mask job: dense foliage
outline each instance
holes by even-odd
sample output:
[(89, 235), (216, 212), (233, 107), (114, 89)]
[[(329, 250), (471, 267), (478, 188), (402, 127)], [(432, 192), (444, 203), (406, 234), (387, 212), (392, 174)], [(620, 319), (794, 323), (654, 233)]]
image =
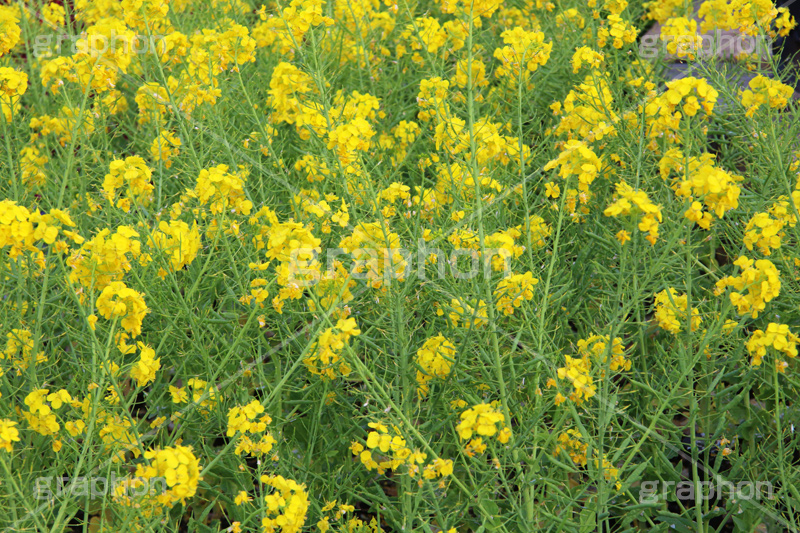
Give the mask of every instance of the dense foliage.
[[(767, 44), (794, 27), (790, 15), (767, 0), (708, 0), (693, 19), (691, 1), (559, 0), (402, 0), (296, 0), (255, 5), (243, 0), (77, 0), (61, 4), (24, 1), (0, 6), (0, 505), (0, 524), (9, 531), (349, 531), (509, 531), (793, 531), (800, 527), (800, 418), (797, 349), (800, 332), (800, 142), (793, 88), (782, 83), (776, 57), (745, 53), (721, 64), (704, 55), (702, 34), (721, 30)], [(656, 58), (639, 35), (654, 21), (662, 28)], [(665, 61), (683, 60), (686, 76), (665, 80)]]

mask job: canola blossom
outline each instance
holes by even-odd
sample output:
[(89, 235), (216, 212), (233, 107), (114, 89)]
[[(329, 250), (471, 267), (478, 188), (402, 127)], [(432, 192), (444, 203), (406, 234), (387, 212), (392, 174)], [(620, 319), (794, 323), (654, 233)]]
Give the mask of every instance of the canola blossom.
[[(794, 531), (798, 522), (800, 283), (800, 125), (789, 48), (798, 31), (793, 9), (765, 0), (423, 0), (397, 3), (387, 0), (76, 0), (67, 2), (20, 0), (0, 5), (0, 527), (17, 531), (176, 531), (290, 533), (549, 531)], [(770, 46), (772, 55), (739, 47), (722, 64), (708, 53), (720, 35)], [(714, 495), (686, 494), (719, 479)]]

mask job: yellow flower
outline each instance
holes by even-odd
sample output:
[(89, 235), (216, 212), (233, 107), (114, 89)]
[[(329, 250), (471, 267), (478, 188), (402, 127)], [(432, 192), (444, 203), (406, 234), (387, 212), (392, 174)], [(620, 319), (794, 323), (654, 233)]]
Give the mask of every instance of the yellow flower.
[(545, 165), (544, 170), (550, 170), (559, 166), (560, 168), (559, 175), (565, 179), (575, 175), (578, 177), (578, 186), (581, 191), (588, 192), (591, 184), (598, 175), (603, 166), (602, 160), (587, 145), (580, 141), (574, 140), (569, 140), (565, 144), (561, 152), (557, 158), (552, 160)]
[(18, 430), (16, 428), (17, 423), (8, 419), (0, 420), (0, 449), (2, 449), (9, 453), (13, 451), (12, 447), (14, 442), (20, 441)]
[(575, 429), (570, 429), (558, 435), (558, 443), (555, 449), (555, 453), (558, 454), (565, 450), (576, 465), (586, 466), (587, 462), (586, 452), (587, 453), (588, 446), (582, 442), (582, 438), (580, 432)]
[(171, 167), (173, 158), (179, 155), (181, 143), (180, 139), (172, 133), (167, 131), (163, 131), (153, 141), (150, 148), (150, 153), (153, 160), (162, 161), (166, 169)]
[[(4, 359), (12, 363), (18, 375), (21, 375), (29, 366), (47, 362), (48, 358), (45, 356), (44, 351), (34, 354), (33, 349), (35, 344), (33, 334), (28, 330), (15, 328), (6, 334), (7, 340), (5, 350), (0, 351), (0, 360)], [(2, 376), (2, 371), (0, 371), (0, 376)]]
[(584, 359), (565, 356), (567, 366), (557, 369), (558, 378), (562, 380), (568, 380), (573, 384), (574, 392), (569, 396), (575, 403), (580, 404), (583, 400), (588, 399), (595, 395), (597, 387), (593, 384), (593, 380), (589, 373), (590, 369), (590, 363)]
[(474, 406), (461, 414), (461, 422), (457, 425), (456, 430), (462, 440), (470, 440), (474, 434), (484, 437), (493, 436), (498, 434), (498, 440), (507, 442), (509, 433), (508, 434), (504, 415), (489, 404), (481, 403)]
[(300, 533), (305, 522), (309, 504), (308, 495), (305, 490), (305, 486), (280, 476), (262, 476), (260, 481), (274, 490), (263, 498), (266, 504), (266, 515), (262, 520), (262, 526), (266, 532), (274, 531), (278, 528), (284, 533)]
[[(24, 95), (28, 86), (28, 77), (24, 72), (18, 71), (8, 67), (0, 67), (0, 112), (5, 118), (6, 122), (11, 123), (19, 111), (19, 101), (22, 95)], [(0, 28), (2, 28), (3, 21), (0, 19)], [(2, 40), (0, 40), (0, 47), (2, 47)], [(0, 49), (0, 55), (2, 55), (2, 50)]]
[(545, 184), (545, 193), (546, 197), (556, 199), (560, 196), (560, 187), (556, 184), (551, 181)]
[(646, 238), (653, 246), (656, 242), (658, 235), (659, 224), (662, 220), (661, 207), (652, 203), (645, 191), (635, 190), (625, 182), (618, 182), (616, 188), (615, 201), (605, 209), (604, 215), (613, 217), (624, 216), (631, 214), (641, 215), (638, 227), (641, 231), (649, 233)]
[(65, 10), (62, 5), (51, 2), (42, 7), (42, 18), (52, 27), (59, 27), (65, 25)]
[(131, 270), (133, 260), (137, 259), (142, 263), (147, 261), (146, 257), (141, 254), (141, 244), (138, 239), (139, 235), (131, 226), (118, 226), (113, 235), (110, 229), (105, 228), (98, 232), (95, 237), (83, 243), (80, 249), (70, 256), (66, 263), (72, 268), (69, 276), (71, 281), (79, 284), (87, 289), (95, 288), (103, 289), (113, 281), (121, 282), (125, 274)]
[[(779, 272), (771, 261), (764, 259), (754, 261), (744, 256), (740, 256), (733, 264), (743, 269), (739, 276), (727, 276), (716, 282), (715, 294), (720, 295), (729, 285), (737, 290), (730, 293), (730, 300), (740, 315), (752, 313), (752, 318), (757, 318), (760, 311), (764, 310), (767, 303), (779, 295), (781, 286)], [(747, 295), (739, 292), (747, 289)]]
[[(132, 156), (122, 160), (115, 160), (110, 163), (110, 173), (106, 174), (103, 184), (104, 195), (110, 203), (123, 208), (126, 212), (124, 200), (147, 207), (152, 202), (154, 188), (151, 169), (147, 166), (142, 158), (138, 156)], [(116, 200), (116, 190), (123, 187), (127, 186), (125, 199)]]
[(248, 405), (233, 407), (228, 412), (228, 424), (226, 436), (232, 437), (238, 432), (245, 433), (259, 433), (265, 431), (267, 424), (271, 423), (271, 418), (267, 415), (262, 416), (259, 420), (255, 420), (265, 409), (261, 403), (257, 400), (252, 400)]
[(495, 71), (496, 76), (506, 81), (510, 86), (515, 87), (518, 80), (522, 80), (526, 88), (530, 88), (530, 75), (540, 67), (545, 65), (549, 59), (553, 44), (549, 42), (545, 43), (545, 34), (537, 31), (527, 31), (521, 27), (516, 27), (503, 31), (501, 35), (505, 46), (495, 49), (493, 56), (502, 63)]
[(244, 185), (246, 181), (246, 172), (242, 171), (232, 174), (228, 172), (229, 166), (222, 164), (201, 170), (197, 179), (195, 188), (189, 191), (191, 195), (197, 198), (201, 204), (208, 205), (211, 213), (218, 214), (227, 209), (231, 209), (236, 213), (248, 215), (254, 205), (246, 197), (244, 190)]
[(747, 35), (756, 35), (764, 26), (769, 27), (772, 20), (779, 15), (779, 11), (770, 0), (754, 0), (746, 2), (730, 2), (726, 0), (710, 0), (702, 3), (697, 15), (702, 18), (701, 32), (706, 33), (715, 30), (734, 30)]
[(616, 126), (622, 118), (614, 111), (614, 98), (611, 91), (610, 80), (606, 74), (596, 71), (584, 77), (583, 82), (579, 84), (569, 92), (562, 103), (556, 102), (550, 106), (555, 116), (561, 116), (559, 123), (553, 132), (560, 135), (566, 134), (573, 140), (580, 138), (587, 142), (615, 136), (617, 132)]
[(339, 242), (339, 247), (351, 254), (354, 261), (353, 272), (360, 274), (362, 278), (366, 278), (372, 288), (379, 289), (393, 280), (404, 281), (408, 263), (400, 252), (401, 248), (399, 237), (396, 233), (389, 231), (384, 232), (384, 225), (377, 223), (360, 223), (354, 229), (351, 235), (344, 238)]
[(751, 366), (759, 366), (767, 352), (767, 348), (772, 348), (790, 358), (796, 358), (798, 353), (797, 344), (800, 340), (800, 337), (794, 334), (789, 331), (789, 326), (784, 324), (769, 323), (767, 327), (766, 332), (759, 329), (754, 332), (748, 341), (746, 345), (748, 351), (752, 356)]
[[(767, 256), (771, 255), (771, 250), (777, 250), (781, 245), (781, 240), (784, 235), (784, 227), (787, 222), (793, 225), (795, 217), (792, 214), (784, 218), (773, 218), (770, 213), (759, 212), (755, 214), (750, 220), (745, 228), (745, 235), (743, 241), (748, 250), (752, 251), (754, 246), (758, 246), (760, 252)], [(788, 202), (782, 202), (788, 206)]]
[(175, 220), (159, 222), (158, 229), (152, 232), (148, 240), (148, 245), (164, 253), (167, 257), (171, 271), (176, 272), (193, 262), (201, 248), (201, 238), (195, 221), (190, 228), (186, 222)]
[(356, 322), (354, 318), (338, 319), (336, 326), (325, 330), (312, 345), (304, 361), (306, 368), (313, 374), (323, 376), (328, 379), (335, 379), (337, 375), (347, 376), (352, 370), (341, 355), (350, 342), (350, 338), (359, 335), (360, 331), (356, 326)]
[(160, 368), (160, 358), (155, 358), (155, 350), (141, 342), (137, 342), (140, 352), (140, 358), (134, 365), (130, 372), (130, 376), (137, 381), (138, 387), (143, 387), (155, 379), (155, 374)]
[(169, 391), (172, 398), (172, 402), (177, 404), (184, 403), (188, 402), (188, 396), (186, 391), (184, 387), (177, 388), (171, 385), (169, 387)]
[[(681, 326), (686, 322), (687, 300), (687, 295), (678, 293), (672, 288), (668, 288), (655, 295), (655, 317), (659, 327), (671, 333), (676, 334), (681, 331)], [(690, 327), (692, 331), (696, 331), (700, 326), (702, 322), (698, 309), (693, 307)]]
[(73, 437), (75, 437), (84, 432), (86, 425), (84, 421), (79, 419), (75, 421), (69, 421), (65, 423), (65, 428), (69, 434)]
[(454, 360), (456, 351), (454, 344), (440, 334), (425, 341), (424, 345), (417, 351), (416, 362), (420, 368), (417, 372), (418, 392), (421, 396), (425, 396), (429, 389), (428, 382), (434, 378), (442, 379), (446, 378), (449, 373)]
[(185, 503), (186, 499), (195, 495), (199, 481), (201, 480), (199, 459), (194, 456), (191, 447), (179, 445), (174, 447), (158, 448), (146, 451), (143, 456), (148, 462), (137, 467), (135, 476), (148, 479), (163, 477), (169, 489), (166, 493), (159, 496), (159, 501), (171, 507), (177, 502)]
[(239, 506), (245, 503), (252, 501), (252, 499), (246, 491), (240, 491), (235, 498), (234, 503), (238, 506)]
[(141, 334), (141, 328), (144, 317), (149, 311), (146, 305), (142, 294), (128, 287), (122, 282), (114, 281), (104, 288), (97, 300), (96, 305), (99, 314), (109, 320), (119, 318), (121, 327), (134, 338)]
[(683, 17), (674, 17), (667, 20), (662, 27), (661, 37), (666, 43), (666, 49), (668, 53), (679, 58), (695, 59), (695, 54), (702, 49), (703, 44), (702, 37), (697, 33), (698, 25), (696, 20)]
[(593, 69), (598, 69), (604, 61), (605, 58), (603, 53), (594, 50), (587, 46), (582, 46), (577, 49), (573, 55), (572, 58), (573, 73), (578, 73), (585, 63)]
[(530, 271), (523, 274), (511, 274), (499, 282), (494, 292), (494, 296), (496, 300), (496, 306), (498, 310), (503, 312), (504, 315), (514, 315), (514, 308), (519, 308), (523, 301), (530, 301), (533, 297), (533, 287), (540, 281), (534, 277)]
[(0, 6), (0, 57), (8, 53), (16, 46), (20, 39), (21, 29), (19, 25), (19, 10), (14, 6)]
[(50, 404), (52, 408), (57, 410), (61, 408), (65, 404), (69, 404), (73, 401), (71, 396), (64, 388), (54, 393), (52, 393), (47, 396), (47, 400)]

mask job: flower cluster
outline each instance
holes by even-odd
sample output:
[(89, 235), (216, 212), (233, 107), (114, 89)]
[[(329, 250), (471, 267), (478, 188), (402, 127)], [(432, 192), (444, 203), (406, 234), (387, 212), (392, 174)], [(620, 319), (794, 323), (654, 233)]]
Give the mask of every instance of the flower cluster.
[(569, 429), (559, 434), (555, 451), (556, 455), (566, 452), (575, 465), (587, 466), (587, 457), (588, 445), (583, 442), (581, 433), (575, 429)]
[[(321, 511), (325, 515), (315, 524), (321, 533), (327, 533), (331, 527), (331, 520), (335, 521), (339, 521), (344, 519), (347, 513), (353, 513), (355, 506), (343, 503), (339, 504), (338, 509), (330, 517), (326, 514), (337, 507), (337, 499), (324, 504)], [(342, 530), (355, 531), (376, 532), (381, 531), (374, 517), (369, 525), (357, 518), (351, 518), (344, 524), (337, 527)]]
[(429, 382), (435, 378), (440, 379), (444, 379), (450, 374), (451, 368), (455, 360), (456, 349), (452, 342), (440, 334), (436, 336), (429, 338), (417, 352), (416, 362), (419, 367), (416, 374), (416, 378), (418, 385), (418, 393), (422, 396), (426, 396), (429, 390)]
[(733, 263), (743, 271), (737, 276), (727, 276), (719, 280), (715, 286), (715, 294), (720, 295), (728, 287), (732, 287), (737, 290), (731, 292), (729, 296), (731, 303), (737, 308), (739, 315), (752, 314), (752, 318), (757, 318), (759, 313), (765, 309), (766, 304), (779, 295), (781, 287), (780, 273), (771, 261), (764, 259), (754, 261), (745, 256), (741, 256)]
[[(609, 336), (592, 335), (585, 339), (580, 339), (577, 344), (577, 350), (579, 357), (571, 357), (565, 354), (566, 366), (557, 369), (557, 379), (568, 381), (573, 388), (568, 397), (572, 401), (579, 405), (595, 395), (598, 390), (592, 375), (592, 366), (599, 366), (601, 378), (606, 376), (606, 368), (612, 371), (629, 371), (631, 367), (631, 360), (625, 357), (625, 350), (621, 338), (617, 337), (610, 342)], [(555, 403), (559, 405), (568, 399), (559, 392), (556, 396)], [(558, 384), (551, 378), (548, 382), (548, 388)]]
[[(201, 238), (195, 221), (190, 228), (186, 222), (174, 220), (168, 222), (163, 220), (158, 223), (158, 228), (149, 235), (148, 242), (149, 246), (165, 254), (170, 271), (174, 273), (191, 264), (197, 256), (201, 246)], [(162, 268), (158, 272), (159, 277), (164, 278), (168, 272)]]
[(13, 453), (13, 443), (20, 441), (18, 429), (15, 427), (17, 423), (8, 419), (0, 420), (0, 449), (4, 450), (9, 453)]
[(499, 281), (494, 293), (497, 309), (505, 315), (514, 315), (514, 308), (519, 308), (523, 301), (530, 301), (533, 297), (533, 287), (537, 284), (539, 280), (533, 277), (532, 272), (526, 272), (522, 274), (512, 274)]
[[(426, 464), (428, 454), (408, 447), (407, 442), (396, 426), (388, 427), (381, 423), (369, 423), (370, 430), (366, 442), (366, 448), (359, 442), (352, 443), (351, 452), (356, 455), (368, 470), (375, 470), (382, 475), (389, 469), (396, 471), (403, 465), (406, 469), (406, 473), (412, 478), (416, 478), (421, 472), (422, 478), (417, 481), (421, 487), (424, 480), (431, 480), (452, 475), (453, 471), (453, 461), (437, 458)], [(375, 457), (378, 453), (386, 459), (378, 461)], [(439, 486), (444, 487), (443, 479)]]
[(16, 6), (0, 6), (0, 57), (10, 52), (16, 46), (20, 39), (21, 29), (19, 25), (20, 19), (20, 14)]
[[(569, 91), (563, 102), (554, 102), (550, 107), (555, 116), (559, 116), (560, 120), (553, 132), (558, 135), (565, 135), (571, 140), (587, 142), (617, 136), (617, 125), (622, 118), (614, 111), (614, 98), (610, 89), (610, 82), (604, 73), (595, 71)], [(573, 65), (575, 60), (573, 55)]]
[(28, 85), (28, 77), (24, 72), (18, 71), (8, 67), (0, 67), (0, 114), (2, 114), (6, 122), (10, 123), (14, 121), (14, 116), (19, 112), (19, 103), (20, 99), (26, 92)]
[(169, 391), (172, 398), (172, 402), (177, 404), (191, 402), (198, 406), (198, 411), (204, 415), (214, 408), (217, 403), (217, 391), (215, 386), (199, 378), (190, 378), (186, 383), (191, 390), (191, 400), (185, 386), (181, 387), (169, 386)]
[[(127, 212), (131, 209), (132, 204), (146, 207), (152, 202), (154, 186), (152, 182), (152, 172), (141, 157), (132, 156), (122, 160), (115, 160), (110, 163), (110, 173), (106, 175), (103, 185), (104, 195), (109, 202)], [(127, 187), (125, 198), (121, 198), (115, 202), (116, 190), (124, 186)]]
[[(766, 356), (768, 348), (772, 348), (777, 351), (790, 358), (794, 359), (798, 355), (797, 343), (800, 342), (800, 338), (789, 330), (789, 326), (784, 324), (769, 323), (767, 327), (766, 331), (759, 329), (754, 332), (748, 340), (746, 345), (747, 351), (752, 355), (751, 366), (760, 366), (763, 358)], [(783, 373), (788, 365), (784, 360), (776, 360), (776, 368)]]
[(519, 27), (504, 31), (501, 35), (505, 46), (494, 51), (494, 57), (501, 62), (501, 66), (496, 69), (495, 75), (504, 80), (512, 87), (516, 87), (520, 84), (527, 89), (532, 88), (530, 79), (532, 74), (541, 66), (545, 65), (549, 59), (553, 46), (552, 42), (546, 42), (544, 33), (537, 31), (527, 31)]
[[(76, 244), (83, 243), (83, 238), (76, 233), (62, 227), (76, 225), (67, 212), (57, 209), (53, 209), (48, 213), (44, 213), (37, 210), (32, 211), (25, 207), (18, 205), (14, 200), (0, 200), (0, 249), (11, 260), (17, 262), (26, 269), (35, 265), (42, 269), (45, 259), (43, 251), (39, 248), (42, 244), (51, 245), (56, 252), (69, 252), (69, 244), (62, 240), (58, 240), (59, 234), (63, 234)], [(31, 260), (30, 264), (27, 259)]]
[(761, 212), (754, 215), (747, 224), (743, 241), (748, 250), (752, 251), (756, 245), (760, 252), (767, 256), (771, 255), (771, 251), (780, 248), (784, 225), (783, 220), (771, 218), (770, 213), (765, 213)]
[(604, 25), (598, 30), (597, 39), (597, 47), (604, 48), (610, 40), (612, 46), (617, 49), (623, 48), (626, 44), (630, 44), (636, 41), (637, 35), (637, 31), (634, 25), (630, 22), (625, 20), (618, 14), (612, 13), (607, 18)]
[[(575, 429), (569, 429), (559, 434), (555, 451), (556, 455), (563, 453), (567, 454), (575, 465), (585, 467), (589, 464), (588, 457), (588, 447), (579, 431)], [(619, 471), (607, 457), (603, 454), (602, 461), (602, 469), (605, 480), (614, 484), (617, 490), (621, 489), (622, 485), (619, 479)], [(599, 470), (601, 462), (598, 458), (595, 458), (592, 463), (595, 468)]]
[(671, 185), (677, 196), (686, 200), (690, 205), (684, 214), (686, 218), (706, 230), (710, 229), (714, 219), (713, 215), (720, 219), (729, 211), (738, 207), (741, 190), (737, 183), (744, 179), (715, 166), (713, 162), (714, 156), (710, 154), (704, 154), (699, 157), (692, 157), (687, 160), (679, 149), (672, 149), (665, 154), (660, 163), (662, 177), (668, 177), (672, 169), (680, 175), (673, 180)]
[[(632, 368), (630, 359), (625, 358), (625, 350), (621, 337), (615, 337), (611, 343), (608, 335), (591, 335), (590, 337), (578, 340), (577, 345), (578, 352), (586, 361), (591, 360), (600, 365), (604, 365), (608, 362), (609, 370), (614, 371), (623, 370), (628, 371)], [(612, 357), (608, 359), (609, 354)]]
[(168, 490), (158, 496), (159, 503), (170, 508), (179, 502), (184, 503), (196, 493), (199, 481), (203, 479), (200, 475), (200, 460), (194, 455), (191, 446), (178, 445), (173, 447), (157, 448), (144, 452), (144, 459), (148, 462), (137, 466), (135, 476), (144, 479), (163, 478), (166, 482)]
[(698, 52), (702, 50), (703, 43), (702, 38), (698, 33), (698, 27), (697, 20), (684, 17), (675, 17), (667, 19), (662, 28), (660, 38), (666, 42), (666, 49), (669, 54), (681, 59), (685, 59), (694, 60)]
[(50, 160), (43, 147), (41, 149), (36, 146), (25, 146), (20, 151), (20, 167), (23, 183), (27, 188), (42, 187), (47, 183), (47, 176), (45, 172), (45, 166)]
[(272, 533), (278, 530), (282, 533), (301, 533), (309, 507), (309, 499), (304, 485), (299, 484), (293, 480), (277, 475), (261, 476), (260, 481), (267, 486), (272, 488), (272, 492), (263, 497), (266, 504), (266, 515), (262, 520), (262, 526), (264, 533)]
[(302, 43), (305, 36), (312, 28), (322, 25), (331, 27), (335, 22), (323, 14), (323, 0), (293, 0), (281, 10), (279, 14), (267, 14), (263, 5), (259, 11), (259, 16), (263, 22), (254, 28), (253, 34), (258, 38), (258, 47), (274, 47), (282, 55), (293, 55), (295, 49)]
[[(238, 434), (235, 452), (238, 456), (244, 453), (251, 455), (258, 456), (270, 453), (277, 442), (270, 433), (263, 434), (272, 420), (270, 416), (264, 413), (265, 407), (257, 400), (252, 400), (248, 405), (234, 407), (229, 410), (227, 416), (228, 420), (226, 436), (231, 437)], [(262, 434), (258, 440), (254, 440), (251, 436), (255, 436)]]
[(115, 281), (108, 284), (101, 292), (97, 299), (96, 304), (98, 313), (107, 320), (120, 319), (120, 325), (133, 339), (141, 334), (143, 320), (149, 310), (145, 303), (144, 294), (127, 287), (123, 282)]
[[(727, 30), (735, 29), (746, 35), (756, 35), (760, 29), (768, 28), (771, 21), (779, 16), (781, 12), (770, 0), (707, 0), (699, 7), (698, 16), (702, 18), (701, 31), (706, 33), (716, 29)], [(787, 10), (783, 8), (783, 13)]]
[(460, 439), (469, 441), (466, 446), (468, 455), (484, 453), (486, 447), (483, 437), (494, 437), (502, 444), (508, 443), (511, 436), (511, 430), (508, 426), (504, 415), (493, 404), (479, 403), (461, 413), (459, 424), (455, 427)]
[(186, 192), (198, 199), (201, 204), (208, 205), (211, 213), (220, 215), (223, 211), (230, 210), (238, 214), (249, 214), (253, 206), (251, 201), (247, 199), (243, 189), (246, 179), (246, 172), (242, 171), (232, 174), (228, 172), (229, 166), (223, 164), (201, 170), (194, 189)]
[[(44, 436), (56, 435), (61, 428), (53, 411), (57, 411), (63, 406), (70, 403), (72, 399), (68, 392), (64, 389), (52, 393), (47, 389), (38, 389), (28, 394), (25, 398), (24, 402), (28, 409), (22, 413), (32, 430)], [(53, 446), (55, 452), (61, 446), (60, 441), (54, 441)]]
[[(580, 358), (573, 358), (569, 356), (565, 356), (566, 366), (557, 369), (557, 375), (560, 380), (567, 380), (572, 384), (573, 391), (568, 398), (577, 404), (581, 404), (585, 400), (587, 400), (596, 394), (596, 386), (591, 375), (591, 364), (588, 359)], [(556, 398), (556, 404), (562, 403), (567, 399), (559, 392)]]
[(139, 387), (143, 387), (149, 383), (155, 380), (156, 373), (160, 368), (160, 358), (155, 358), (155, 350), (141, 342), (138, 342), (137, 345), (140, 351), (139, 356), (139, 360), (135, 363), (130, 372), (131, 378), (135, 379)]
[(573, 68), (573, 73), (578, 73), (587, 64), (593, 71), (600, 68), (605, 60), (604, 54), (593, 49), (587, 46), (583, 46), (576, 49), (571, 61)]
[(702, 108), (706, 117), (711, 116), (719, 94), (717, 90), (710, 86), (704, 78), (684, 77), (666, 83), (667, 90), (663, 94), (652, 97), (644, 108), (648, 126), (648, 136), (652, 141), (650, 146), (656, 148), (655, 140), (663, 137), (669, 142), (675, 142), (679, 140), (678, 135), (681, 130), (681, 121), (684, 116), (691, 118), (697, 116)]
[(550, 161), (545, 165), (544, 170), (549, 170), (559, 167), (559, 175), (566, 180), (572, 176), (576, 176), (578, 180), (577, 188), (584, 193), (589, 193), (591, 184), (599, 175), (603, 167), (603, 162), (594, 151), (581, 141), (574, 140), (570, 140), (565, 143), (563, 148), (558, 157)]
[(659, 23), (665, 23), (669, 18), (680, 17), (684, 17), (689, 14), (685, 11), (693, 6), (687, 6), (683, 0), (656, 0), (650, 1), (644, 3), (643, 7), (647, 10), (646, 17)]
[(166, 131), (162, 131), (153, 141), (150, 148), (150, 154), (153, 160), (162, 162), (165, 168), (169, 169), (172, 165), (173, 159), (180, 155), (180, 148), (182, 144), (181, 139), (171, 132)]
[(113, 282), (122, 281), (124, 275), (132, 269), (134, 259), (145, 264), (148, 260), (147, 254), (142, 254), (141, 243), (138, 239), (140, 235), (131, 226), (119, 225), (113, 234), (108, 228), (102, 229), (95, 237), (83, 243), (80, 249), (69, 257), (67, 263), (72, 269), (69, 276), (71, 282), (77, 283), (87, 290), (96, 289), (103, 289)]
[[(269, 208), (262, 208), (250, 221), (251, 225), (259, 227), (259, 233), (252, 239), (257, 250), (266, 249), (265, 254), (268, 259), (277, 261), (276, 269), (277, 283), (281, 288), (272, 301), (273, 308), (280, 314), (286, 300), (296, 300), (302, 297), (304, 291), (301, 287), (318, 282), (320, 278), (320, 265), (315, 256), (321, 251), (320, 245), (321, 240), (312, 234), (311, 227), (292, 220), (283, 223), (279, 222), (276, 215)], [(259, 264), (251, 263), (250, 268), (254, 270), (266, 270), (270, 264)], [(244, 297), (243, 302), (252, 302), (252, 297)], [(262, 224), (259, 218), (266, 218), (269, 224)], [(266, 284), (259, 281), (258, 287)], [(264, 300), (259, 295), (257, 301)]]
[(354, 228), (352, 234), (340, 241), (339, 247), (352, 256), (354, 263), (352, 272), (360, 274), (361, 279), (366, 279), (372, 288), (380, 289), (393, 280), (404, 281), (408, 264), (400, 251), (401, 247), (399, 237), (396, 233), (391, 232), (385, 224), (377, 223), (361, 223)]
[(782, 108), (786, 106), (794, 93), (793, 87), (784, 84), (777, 80), (770, 79), (762, 75), (758, 75), (749, 81), (749, 90), (744, 90), (741, 94), (741, 102), (747, 109), (745, 115), (751, 118), (762, 105), (766, 105), (771, 108)]
[[(0, 352), (0, 360), (5, 360), (8, 366), (16, 370), (16, 374), (20, 375), (30, 367), (49, 361), (43, 350), (34, 355), (34, 347), (35, 345), (33, 335), (30, 330), (14, 328), (6, 334), (7, 339), (5, 349)], [(0, 366), (0, 377), (6, 372)]]
[[(476, 329), (488, 325), (488, 312), (486, 304), (483, 300), (471, 301), (464, 301), (457, 299), (452, 299), (449, 305), (449, 310), (448, 317), (453, 326), (460, 327), (467, 329)], [(446, 313), (440, 306), (437, 310), (437, 315), (442, 316)]]
[(652, 203), (649, 198), (646, 192), (634, 190), (631, 186), (624, 182), (618, 182), (616, 188), (616, 192), (615, 201), (605, 209), (604, 215), (613, 217), (630, 215), (632, 213), (641, 215), (638, 226), (639, 230), (647, 233), (646, 239), (654, 246), (658, 236), (659, 223), (663, 220), (662, 216), (661, 207)]
[(335, 327), (327, 329), (321, 333), (316, 341), (309, 347), (308, 354), (303, 361), (307, 369), (313, 374), (322, 376), (328, 379), (335, 379), (337, 375), (346, 376), (351, 372), (351, 368), (347, 363), (342, 355), (345, 347), (349, 346), (351, 338), (361, 334), (354, 318), (347, 318), (338, 320)]
[[(655, 318), (661, 328), (673, 334), (679, 333), (687, 318), (687, 295), (678, 293), (673, 287), (660, 292), (655, 295)], [(696, 331), (700, 326), (702, 321), (698, 308), (692, 308), (690, 324), (691, 331)]]

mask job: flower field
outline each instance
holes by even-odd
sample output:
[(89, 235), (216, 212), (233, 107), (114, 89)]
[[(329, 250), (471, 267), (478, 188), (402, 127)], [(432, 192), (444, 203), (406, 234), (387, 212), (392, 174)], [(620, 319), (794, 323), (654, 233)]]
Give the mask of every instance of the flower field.
[[(568, 0), (272, 0), (266, 5), (251, 0), (16, 0), (0, 8), (0, 529), (17, 532), (539, 532), (775, 532), (800, 530), (800, 251), (800, 135), (791, 66), (766, 52), (743, 52), (721, 62), (702, 51), (709, 35), (731, 32), (770, 47), (795, 28), (791, 13), (767, 0), (684, 1)], [(654, 55), (641, 36), (655, 24), (660, 32)]]

